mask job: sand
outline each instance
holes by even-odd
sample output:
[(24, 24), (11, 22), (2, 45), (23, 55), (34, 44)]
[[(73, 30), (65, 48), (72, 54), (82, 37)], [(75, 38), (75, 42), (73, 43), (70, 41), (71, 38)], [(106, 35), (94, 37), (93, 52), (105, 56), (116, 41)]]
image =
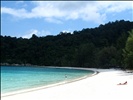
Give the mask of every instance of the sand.
[[(101, 72), (99, 73), (98, 74), (84, 79), (69, 83), (61, 85), (53, 86), (55, 87), (45, 88), (35, 89), (28, 92), (25, 92), (8, 96), (6, 96), (2, 95), (1, 100), (133, 100), (133, 73), (128, 73), (124, 71), (120, 70), (108, 69), (109, 70), (101, 69), (91, 69), (93, 70)], [(127, 84), (125, 85), (116, 85), (119, 83), (125, 83), (123, 82), (127, 81)]]

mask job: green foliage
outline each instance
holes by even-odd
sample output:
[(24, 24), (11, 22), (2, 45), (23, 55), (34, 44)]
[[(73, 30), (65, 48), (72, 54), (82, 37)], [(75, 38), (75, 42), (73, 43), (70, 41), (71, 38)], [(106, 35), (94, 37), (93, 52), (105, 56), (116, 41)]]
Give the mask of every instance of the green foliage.
[(94, 68), (95, 54), (95, 47), (93, 43), (86, 43), (88, 44), (84, 44), (80, 45), (77, 51), (75, 56), (77, 56), (75, 58), (76, 62), (75, 60), (76, 64), (75, 62), (76, 66), (87, 67), (92, 67), (93, 66)]
[(130, 32), (129, 30), (129, 36), (126, 42), (126, 45), (124, 51), (124, 55), (123, 53), (124, 57), (124, 62), (125, 60), (124, 64), (125, 62), (125, 67), (131, 69), (133, 69), (133, 28)]
[(99, 27), (88, 29), (90, 28), (83, 29), (80, 31), (74, 31), (73, 34), (65, 32), (61, 32), (56, 36), (48, 35), (50, 36), (43, 37), (39, 37), (34, 34), (30, 39), (18, 38), (7, 36), (0, 36), (1, 42), (1, 63), (18, 64), (30, 64), (34, 65), (53, 66), (63, 66), (84, 67), (88, 67), (107, 68), (119, 66), (122, 66), (123, 59), (122, 52), (123, 54), (123, 49), (125, 46), (124, 55), (124, 61), (126, 65), (126, 66), (131, 66), (132, 58), (132, 52), (133, 48), (132, 35), (128, 38), (128, 36), (127, 32), (133, 29), (133, 22), (126, 21), (122, 20), (119, 21), (111, 22), (110, 22), (104, 25), (100, 25)]
[(99, 51), (97, 56), (98, 58), (98, 63), (99, 61), (98, 65), (104, 67), (104, 68), (108, 68), (112, 67), (117, 66), (117, 53), (118, 55), (116, 48), (112, 46), (110, 47), (105, 47)]

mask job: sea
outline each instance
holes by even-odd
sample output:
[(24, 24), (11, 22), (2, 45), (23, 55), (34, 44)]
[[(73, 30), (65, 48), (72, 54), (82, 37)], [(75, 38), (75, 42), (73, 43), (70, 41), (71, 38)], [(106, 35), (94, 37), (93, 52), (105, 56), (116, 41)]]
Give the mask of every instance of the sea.
[(36, 66), (38, 67), (26, 66), (1, 66), (1, 93), (8, 93), (16, 91), (18, 91), (26, 89), (34, 88), (44, 86), (61, 82), (66, 81), (68, 82), (73, 80), (76, 79), (93, 74), (94, 72), (90, 70), (77, 69), (69, 68), (65, 68), (47, 67), (42, 67)]

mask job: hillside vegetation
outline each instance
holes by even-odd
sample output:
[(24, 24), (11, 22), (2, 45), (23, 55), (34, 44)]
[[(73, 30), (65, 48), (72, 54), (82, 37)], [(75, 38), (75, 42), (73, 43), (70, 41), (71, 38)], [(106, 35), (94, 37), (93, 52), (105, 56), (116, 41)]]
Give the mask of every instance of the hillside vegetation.
[(12, 37), (8, 36), (0, 36), (1, 42), (1, 65), (2, 63), (15, 64), (29, 64), (33, 65), (50, 66), (62, 66), (83, 67), (87, 67), (104, 68), (121, 67), (131, 69), (133, 69), (133, 42), (131, 38), (133, 37), (132, 32), (133, 34), (132, 28), (133, 30), (133, 22), (121, 20), (120, 21), (110, 22), (104, 25), (100, 25), (99, 27), (82, 29), (81, 31), (76, 31), (76, 30), (72, 33), (73, 34), (69, 33), (60, 32), (58, 35), (54, 36), (51, 35), (43, 37), (38, 37), (34, 33), (30, 39)]

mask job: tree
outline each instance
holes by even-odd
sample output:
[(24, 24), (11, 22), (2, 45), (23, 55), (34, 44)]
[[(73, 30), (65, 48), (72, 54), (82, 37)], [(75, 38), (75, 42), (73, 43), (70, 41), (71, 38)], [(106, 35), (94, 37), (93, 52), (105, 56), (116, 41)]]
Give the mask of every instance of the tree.
[(124, 51), (123, 49), (124, 55), (123, 53), (124, 57), (124, 63), (126, 68), (133, 69), (133, 29), (127, 33), (129, 33), (129, 36), (126, 42), (126, 45)]
[(95, 54), (95, 49), (96, 49), (93, 43), (86, 43), (88, 44), (84, 44), (80, 45), (78, 51), (77, 49), (76, 59), (75, 57), (76, 61), (77, 66), (86, 67), (92, 67), (93, 66), (94, 68)]
[(116, 60), (117, 56), (117, 51), (115, 47), (113, 46), (109, 47), (105, 47), (98, 52), (97, 56), (98, 58), (97, 57), (98, 61), (98, 65), (103, 68), (108, 68), (117, 66), (117, 60), (116, 62), (117, 58)]
[[(85, 28), (82, 30), (78, 31), (74, 31), (72, 34), (68, 32), (60, 32), (59, 35), (53, 36), (48, 36), (38, 37), (34, 33), (30, 39), (18, 38), (7, 36), (0, 36), (1, 42), (1, 63), (6, 63), (15, 64), (13, 63), (20, 64), (30, 64), (34, 65), (59, 66), (63, 66), (94, 67), (101, 67), (106, 68), (109, 66), (116, 66), (114, 65), (120, 66), (123, 59), (122, 53), (123, 53), (122, 49), (125, 47), (126, 41), (129, 35), (126, 33), (131, 30), (133, 25), (133, 22), (125, 21), (121, 20), (123, 21), (110, 22), (104, 25), (100, 25), (99, 27), (93, 28)], [(130, 51), (127, 49), (124, 51), (126, 52), (125, 55), (127, 57), (126, 53)], [(131, 46), (127, 46), (131, 49), (132, 43)], [(128, 60), (123, 61), (127, 63)], [(130, 56), (128, 57), (132, 60)]]

